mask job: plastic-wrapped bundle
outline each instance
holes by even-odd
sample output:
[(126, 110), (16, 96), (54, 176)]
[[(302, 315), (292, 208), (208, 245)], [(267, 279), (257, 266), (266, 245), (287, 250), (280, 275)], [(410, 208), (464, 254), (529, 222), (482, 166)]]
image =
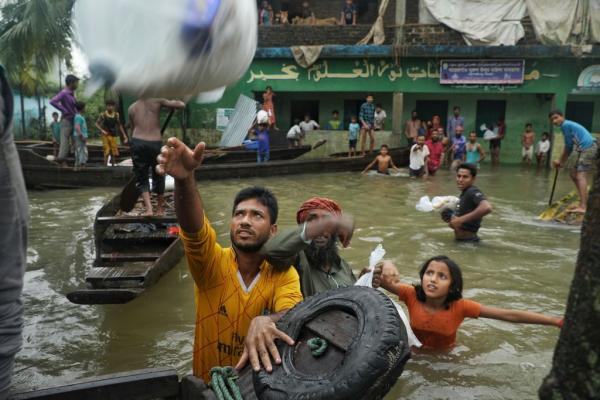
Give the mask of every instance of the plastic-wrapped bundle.
[(436, 210), (442, 212), (446, 210), (455, 211), (457, 205), (459, 201), (459, 198), (455, 196), (437, 196), (430, 200), (428, 196), (422, 196), (415, 207), (418, 211), (425, 212), (430, 212)]
[(103, 84), (107, 84), (117, 90), (140, 97), (176, 97), (185, 98), (198, 97), (199, 101), (216, 101), (221, 97), (226, 86), (234, 83), (245, 73), (254, 56), (257, 40), (257, 13), (255, 0), (102, 0), (78, 0), (75, 7), (74, 20), (80, 43), (88, 59), (93, 83), (89, 86), (96, 89)]

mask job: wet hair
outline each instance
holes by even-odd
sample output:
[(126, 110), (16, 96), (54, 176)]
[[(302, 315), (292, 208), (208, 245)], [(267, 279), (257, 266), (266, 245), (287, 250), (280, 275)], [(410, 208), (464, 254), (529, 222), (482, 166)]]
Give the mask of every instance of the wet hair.
[(80, 81), (78, 80), (81, 80), (74, 75), (70, 74), (66, 76), (65, 80), (65, 84), (68, 86), (69, 86), (73, 83)]
[(107, 106), (111, 105), (115, 106), (116, 104), (116, 102), (115, 101), (111, 99), (107, 99), (105, 102), (106, 107)]
[(58, 116), (59, 115), (58, 112), (54, 112), (53, 111), (52, 116)]
[(477, 173), (477, 168), (474, 164), (468, 163), (462, 163), (457, 167), (456, 171), (459, 172), (457, 171), (461, 169), (465, 169), (469, 170), (472, 177), (476, 177)]
[(426, 302), (426, 295), (422, 286), (423, 277), (430, 263), (433, 261), (441, 262), (447, 265), (450, 274), (451, 282), (448, 293), (444, 302), (445, 309), (449, 309), (451, 303), (462, 298), (463, 282), (461, 268), (453, 260), (446, 256), (440, 255), (431, 258), (424, 262), (419, 272), (420, 282), (418, 285), (414, 285), (417, 299), (421, 302)]
[(561, 110), (557, 109), (553, 109), (548, 115), (549, 119), (550, 118), (555, 115), (564, 116)]
[(389, 146), (386, 144), (382, 144), (380, 147), (380, 149), (385, 148), (389, 150)]
[(252, 199), (256, 199), (261, 204), (267, 208), (270, 216), (270, 220), (271, 226), (277, 222), (278, 214), (278, 203), (274, 194), (269, 190), (260, 186), (251, 186), (253, 187), (248, 187), (238, 192), (234, 200), (232, 211), (232, 215), (233, 215), (237, 207), (241, 202)]
[(75, 103), (75, 107), (77, 111), (83, 111), (85, 109), (86, 103), (82, 101), (78, 101)]

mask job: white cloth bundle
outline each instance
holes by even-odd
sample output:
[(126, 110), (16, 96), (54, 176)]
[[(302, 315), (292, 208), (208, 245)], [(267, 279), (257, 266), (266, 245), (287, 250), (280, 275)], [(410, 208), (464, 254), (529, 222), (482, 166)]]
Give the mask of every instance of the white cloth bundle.
[(194, 97), (203, 102), (217, 101), (222, 95), (226, 86), (234, 83), (245, 73), (253, 58), (257, 43), (257, 13), (255, 0), (102, 0), (78, 0), (75, 5), (74, 23), (78, 41), (87, 56), (92, 79), (87, 91), (95, 92), (102, 84), (107, 84), (117, 90), (141, 97), (175, 97), (187, 99)]
[(430, 200), (428, 196), (423, 196), (416, 205), (415, 207), (418, 211), (425, 212), (430, 212), (434, 210), (443, 211), (448, 209), (454, 211), (459, 201), (459, 198), (455, 196), (437, 196)]
[[(370, 271), (365, 274), (356, 281), (355, 286), (361, 286), (372, 287), (373, 270), (376, 264), (382, 260), (386, 252), (382, 245), (380, 243), (371, 253), (369, 260), (369, 267)], [(407, 333), (408, 341), (409, 346), (421, 347), (422, 344), (413, 332), (408, 319), (401, 306), (392, 300), (403, 323)]]

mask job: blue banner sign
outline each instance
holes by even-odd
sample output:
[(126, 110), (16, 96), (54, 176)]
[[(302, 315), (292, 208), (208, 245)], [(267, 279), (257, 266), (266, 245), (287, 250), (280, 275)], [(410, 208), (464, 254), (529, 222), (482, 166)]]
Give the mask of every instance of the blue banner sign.
[(522, 84), (524, 80), (524, 69), (525, 65), (524, 60), (442, 60), (440, 64), (440, 84)]

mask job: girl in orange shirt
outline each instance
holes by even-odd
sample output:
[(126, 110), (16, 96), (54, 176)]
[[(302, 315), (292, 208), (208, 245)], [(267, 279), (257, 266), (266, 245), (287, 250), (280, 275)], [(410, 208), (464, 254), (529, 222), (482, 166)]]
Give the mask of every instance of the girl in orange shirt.
[(420, 273), (421, 284), (414, 286), (407, 285), (400, 282), (396, 267), (389, 261), (384, 261), (381, 287), (396, 294), (407, 306), (409, 313), (411, 327), (417, 337), (423, 344), (423, 348), (436, 349), (441, 350), (450, 348), (455, 344), (457, 331), (464, 318), (492, 318), (511, 322), (550, 325), (562, 327), (563, 320), (533, 312), (504, 309), (485, 306), (473, 301), (462, 298), (463, 283), (461, 270), (457, 264), (446, 256), (436, 256), (426, 261), (421, 268)]

